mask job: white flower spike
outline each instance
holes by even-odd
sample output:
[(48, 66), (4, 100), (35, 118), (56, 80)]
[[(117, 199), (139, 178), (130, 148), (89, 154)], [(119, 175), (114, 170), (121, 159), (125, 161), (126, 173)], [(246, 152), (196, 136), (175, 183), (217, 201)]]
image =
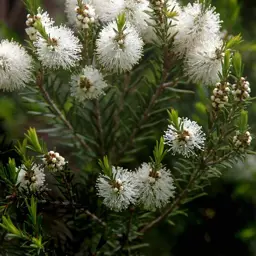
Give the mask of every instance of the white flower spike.
[(136, 179), (139, 183), (139, 189), (140, 187), (139, 194), (138, 203), (142, 205), (144, 209), (153, 211), (158, 208), (161, 208), (170, 202), (170, 198), (174, 197), (174, 192), (175, 186), (174, 188), (173, 181), (170, 171), (165, 168), (161, 168), (161, 169), (157, 171), (153, 171), (151, 164), (143, 163), (138, 169), (136, 175)]
[(21, 47), (18, 43), (6, 40), (0, 41), (0, 89), (4, 91), (12, 91), (21, 89), (25, 87), (32, 79), (32, 58), (28, 54), (23, 47)]
[(29, 171), (23, 164), (18, 170), (18, 175), (16, 184), (19, 186), (19, 190), (34, 191), (41, 191), (45, 189), (45, 176), (44, 169), (39, 165), (34, 164)]
[(167, 131), (165, 132), (164, 139), (165, 144), (166, 144), (171, 148), (169, 149), (173, 152), (174, 156), (176, 153), (181, 154), (186, 157), (189, 157), (196, 154), (195, 150), (203, 150), (204, 146), (205, 138), (206, 140), (205, 134), (202, 130), (202, 127), (198, 125), (195, 121), (192, 121), (187, 118), (178, 118), (179, 128), (180, 129), (178, 129), (171, 124), (170, 126), (169, 124)]
[(102, 203), (112, 210), (116, 211), (120, 211), (124, 210), (128, 208), (130, 204), (135, 204), (138, 196), (138, 189), (137, 182), (134, 181), (134, 177), (133, 173), (128, 171), (128, 170), (121, 167), (112, 167), (112, 170), (114, 179), (112, 181), (107, 175), (100, 175), (97, 180), (96, 187), (98, 191), (98, 195), (104, 198)]
[(124, 9), (124, 0), (92, 0), (92, 3), (95, 8), (96, 12), (96, 14), (102, 22), (109, 22), (114, 20)]
[(128, 23), (125, 24), (121, 31), (118, 32), (118, 27), (116, 21), (115, 21), (108, 24), (100, 33), (96, 43), (97, 47), (96, 51), (100, 64), (107, 70), (115, 72), (126, 71), (131, 70), (134, 65), (138, 63), (143, 53), (143, 41), (139, 35), (135, 28)]
[(93, 99), (98, 98), (103, 95), (105, 94), (104, 89), (108, 86), (106, 82), (104, 80), (102, 75), (98, 69), (94, 68), (91, 66), (85, 66), (85, 67), (79, 75), (72, 75), (71, 80), (71, 96), (72, 96), (81, 103), (85, 103), (87, 99)]
[(48, 39), (43, 38), (42, 36), (38, 36), (37, 40), (34, 43), (38, 57), (38, 58), (42, 63), (44, 67), (52, 69), (59, 69), (57, 68), (69, 69), (72, 67), (76, 66), (81, 58), (80, 52), (81, 53), (82, 46), (80, 43), (78, 38), (74, 36), (74, 33), (69, 28), (62, 26), (59, 27), (52, 27), (46, 30), (48, 37)]
[(193, 81), (195, 83), (201, 83), (204, 85), (210, 85), (214, 84), (219, 81), (219, 76), (218, 74), (222, 72), (222, 62), (224, 55), (222, 48), (223, 42), (218, 38), (214, 38), (214, 39), (198, 43), (198, 44), (195, 48), (189, 49), (185, 57), (185, 61), (184, 70), (187, 75), (189, 80)]
[(210, 6), (206, 8), (198, 1), (192, 4), (189, 4), (183, 8), (179, 15), (179, 20), (177, 24), (177, 28), (178, 32), (175, 37), (174, 44), (175, 50), (180, 57), (183, 57), (187, 50), (192, 48), (198, 45), (198, 43), (209, 41), (213, 40), (215, 37), (220, 35), (221, 22), (220, 19), (219, 14), (215, 12), (215, 8)]

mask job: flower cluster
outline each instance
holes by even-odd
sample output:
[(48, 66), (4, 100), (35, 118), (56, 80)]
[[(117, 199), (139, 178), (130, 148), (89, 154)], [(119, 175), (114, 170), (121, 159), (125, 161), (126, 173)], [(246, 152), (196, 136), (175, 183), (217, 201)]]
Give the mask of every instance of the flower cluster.
[(45, 176), (44, 169), (39, 165), (34, 164), (31, 168), (27, 168), (23, 165), (17, 170), (18, 174), (16, 185), (17, 183), (19, 190), (23, 191), (24, 190), (28, 192), (35, 191), (41, 191), (45, 189)]
[(202, 82), (207, 85), (215, 84), (219, 79), (218, 75), (222, 70), (223, 48), (223, 44), (220, 31), (221, 25), (219, 14), (215, 12), (215, 8), (210, 6), (205, 6), (205, 3), (201, 3), (198, 1), (194, 3), (186, 5), (179, 14), (177, 25), (177, 33), (174, 39), (174, 49), (179, 57), (184, 57), (185, 62), (184, 69), (189, 79), (196, 83)]
[(127, 21), (135, 27), (141, 36), (148, 32), (147, 31), (149, 26), (148, 24), (150, 21), (150, 16), (148, 13), (150, 10), (149, 5), (149, 1), (147, 0), (133, 1), (135, 0), (125, 0), (124, 10)]
[(51, 27), (54, 23), (52, 19), (49, 16), (47, 12), (42, 12), (42, 11), (39, 7), (38, 12), (36, 15), (28, 14), (27, 17), (26, 24), (27, 28), (25, 30), (30, 39), (30, 40), (34, 41), (37, 39), (38, 31), (36, 27), (35, 26), (37, 22), (40, 22), (41, 25), (46, 28)]
[(195, 155), (195, 149), (202, 150), (204, 149), (205, 135), (203, 131), (202, 132), (202, 127), (198, 125), (195, 121), (192, 121), (187, 118), (178, 118), (178, 127), (172, 124), (169, 125), (167, 130), (165, 133), (164, 138), (165, 144), (167, 144), (174, 155), (176, 153), (184, 155), (186, 157), (188, 157), (192, 155)]
[(86, 66), (82, 71), (82, 73), (78, 75), (72, 75), (71, 80), (71, 96), (75, 97), (79, 102), (84, 103), (86, 99), (94, 99), (100, 97), (100, 96), (105, 94), (103, 90), (104, 89), (108, 86), (104, 80), (102, 74), (96, 69), (91, 66)]
[(233, 143), (236, 148), (244, 148), (250, 146), (252, 139), (252, 137), (249, 131), (244, 132), (246, 133), (242, 133), (238, 131), (237, 131), (235, 136), (233, 138)]
[(156, 171), (150, 166), (152, 165), (144, 162), (136, 172), (131, 172), (120, 167), (112, 167), (113, 178), (109, 177), (106, 175), (100, 175), (97, 180), (96, 186), (98, 191), (98, 195), (104, 198), (103, 203), (112, 210), (119, 211), (127, 209), (130, 204), (135, 205), (140, 205), (147, 210), (154, 210), (165, 206), (174, 195), (174, 189), (173, 180), (169, 171), (164, 168)]
[(44, 163), (46, 167), (50, 170), (56, 172), (54, 171), (59, 171), (63, 170), (66, 164), (65, 158), (61, 157), (58, 152), (50, 151), (48, 153), (44, 155), (43, 160)]
[(143, 46), (143, 42), (137, 31), (130, 23), (126, 22), (120, 29), (116, 21), (110, 23), (105, 27), (104, 27), (100, 33), (96, 43), (97, 47), (96, 52), (100, 63), (104, 68), (114, 72), (123, 71), (127, 71), (131, 70), (133, 66), (137, 63), (142, 56)]
[(201, 83), (209, 85), (216, 83), (219, 79), (219, 74), (222, 70), (222, 61), (224, 54), (221, 49), (222, 48), (222, 44), (221, 40), (217, 39), (212, 41), (204, 41), (189, 50), (186, 55), (184, 69), (190, 81), (192, 81), (195, 83)]
[(124, 0), (103, 0), (105, 1), (99, 0), (93, 0), (93, 4), (97, 15), (102, 22), (110, 22), (114, 20), (118, 15), (124, 11), (124, 8), (125, 4)]
[(232, 93), (234, 96), (235, 101), (243, 101), (250, 97), (250, 91), (251, 93), (250, 84), (244, 77), (241, 77), (241, 78), (237, 83), (232, 85)]
[(77, 14), (76, 17), (76, 24), (84, 29), (88, 29), (90, 24), (93, 24), (95, 21), (96, 16), (94, 7), (92, 5), (88, 4), (82, 4), (82, 6), (76, 6), (75, 10)]
[(32, 59), (25, 50), (25, 49), (15, 42), (6, 40), (0, 41), (0, 89), (7, 91), (11, 91), (20, 89), (25, 87), (32, 79)]
[(64, 26), (58, 27), (54, 26), (46, 29), (47, 37), (43, 36), (39, 36), (34, 43), (38, 57), (44, 67), (49, 68), (55, 69), (59, 68), (68, 69), (75, 66), (80, 59), (81, 59), (81, 55), (80, 55), (82, 47), (80, 43), (78, 38), (74, 36), (74, 34), (72, 30)]
[(139, 167), (136, 174), (136, 178), (139, 182), (139, 195), (138, 203), (143, 206), (144, 209), (149, 210), (153, 210), (164, 207), (170, 200), (170, 198), (174, 197), (174, 192), (175, 186), (174, 188), (173, 181), (170, 171), (165, 168), (162, 168), (156, 171), (152, 168), (151, 164), (143, 163), (140, 168)]
[(224, 107), (226, 103), (227, 103), (229, 99), (230, 87), (230, 83), (228, 82), (224, 82), (222, 83), (218, 82), (215, 86), (215, 87), (213, 91), (213, 95), (212, 96), (211, 95), (212, 105), (215, 110), (218, 110)]
[(96, 186), (98, 190), (98, 195), (104, 198), (103, 203), (112, 210), (119, 211), (127, 209), (130, 204), (135, 204), (137, 200), (138, 194), (138, 189), (137, 184), (134, 180), (133, 173), (127, 170), (120, 167), (112, 167), (113, 179), (105, 175), (100, 175), (97, 181)]

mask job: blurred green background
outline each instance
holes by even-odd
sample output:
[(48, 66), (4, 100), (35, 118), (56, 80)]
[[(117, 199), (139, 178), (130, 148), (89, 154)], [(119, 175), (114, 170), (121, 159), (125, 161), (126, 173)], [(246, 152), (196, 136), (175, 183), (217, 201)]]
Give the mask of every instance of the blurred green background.
[[(145, 255), (154, 256), (181, 256), (189, 254), (213, 256), (256, 256), (256, 156), (250, 155), (245, 164), (239, 163), (231, 170), (226, 171), (221, 179), (215, 181), (208, 189), (208, 197), (203, 197), (194, 201), (187, 206), (187, 216), (175, 216), (175, 225), (163, 223), (157, 228), (148, 233), (144, 240), (152, 244), (150, 250), (145, 250)], [(241, 33), (245, 40), (240, 47), (244, 57), (245, 69), (244, 75), (248, 77), (252, 90), (252, 96), (256, 96), (255, 90), (256, 76), (256, 0), (213, 0), (212, 3), (217, 9), (229, 34), (234, 35)], [(46, 120), (42, 117), (37, 118), (27, 115), (27, 111), (36, 108), (35, 104), (24, 104), (18, 94), (0, 92), (0, 161), (5, 162), (9, 156), (16, 157), (12, 147), (12, 142), (19, 138), (30, 125), (39, 128), (45, 126)], [(14, 38), (22, 43), (25, 37), (24, 28), (26, 13), (22, 6), (22, 0), (0, 0), (0, 38)], [(64, 0), (44, 0), (44, 6), (58, 22), (64, 21)], [(191, 100), (191, 104), (186, 104), (184, 111), (189, 111), (192, 103), (195, 110), (194, 118), (200, 118), (200, 96), (195, 99)], [(256, 102), (250, 106), (250, 123), (253, 133), (256, 134)], [(255, 141), (252, 147), (255, 151)]]

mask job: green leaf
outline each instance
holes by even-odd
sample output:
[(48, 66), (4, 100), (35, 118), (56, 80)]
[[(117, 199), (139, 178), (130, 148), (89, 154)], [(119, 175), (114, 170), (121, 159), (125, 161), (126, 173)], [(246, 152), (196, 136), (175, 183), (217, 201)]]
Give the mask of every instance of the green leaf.
[(226, 49), (230, 49), (240, 44), (243, 40), (241, 34), (238, 34), (238, 35), (231, 37), (227, 43), (226, 44)]
[(235, 74), (237, 78), (241, 78), (243, 70), (242, 62), (242, 58), (240, 53), (238, 52), (236, 52), (233, 57), (232, 60)]

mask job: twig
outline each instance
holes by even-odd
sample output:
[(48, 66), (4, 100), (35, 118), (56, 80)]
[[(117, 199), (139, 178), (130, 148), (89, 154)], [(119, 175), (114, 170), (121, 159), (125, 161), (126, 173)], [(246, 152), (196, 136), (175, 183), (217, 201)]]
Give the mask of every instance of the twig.
[(96, 112), (95, 116), (96, 120), (96, 125), (99, 133), (100, 147), (100, 153), (102, 157), (105, 155), (105, 150), (104, 139), (104, 135), (102, 125), (101, 114), (99, 100), (97, 100), (99, 99), (95, 100), (95, 108)]
[[(74, 206), (79, 207), (81, 207), (81, 212), (83, 212), (89, 216), (94, 220), (99, 223), (104, 227), (107, 227), (107, 224), (93, 213), (88, 210), (84, 210), (81, 205), (79, 205), (76, 203), (74, 203)], [(72, 205), (72, 203), (68, 201), (62, 201), (64, 202), (57, 201), (53, 201), (41, 200), (37, 202), (44, 204), (50, 203), (49, 204), (57, 205), (66, 206)]]
[(107, 227), (107, 224), (99, 218), (94, 214), (89, 211), (90, 210), (85, 210), (85, 213), (89, 216), (94, 220), (100, 223), (102, 226)]
[(48, 93), (43, 86), (43, 75), (42, 71), (38, 73), (36, 83), (43, 97), (48, 104), (55, 113), (64, 124), (71, 132), (74, 136), (77, 141), (81, 144), (86, 151), (91, 150), (88, 144), (80, 137), (76, 134), (74, 129), (70, 122), (68, 121), (57, 106), (53, 101)]
[(151, 110), (155, 104), (157, 99), (161, 95), (165, 88), (172, 85), (173, 86), (178, 83), (178, 79), (174, 80), (176, 81), (165, 83), (163, 83), (158, 86), (156, 91), (154, 95), (152, 97), (148, 106), (145, 110), (143, 114), (141, 119), (138, 124), (134, 129), (129, 138), (128, 138), (126, 143), (119, 154), (119, 156), (122, 156), (127, 149), (131, 144), (133, 144), (135, 138), (137, 134), (140, 130), (142, 125), (146, 122), (149, 116)]

